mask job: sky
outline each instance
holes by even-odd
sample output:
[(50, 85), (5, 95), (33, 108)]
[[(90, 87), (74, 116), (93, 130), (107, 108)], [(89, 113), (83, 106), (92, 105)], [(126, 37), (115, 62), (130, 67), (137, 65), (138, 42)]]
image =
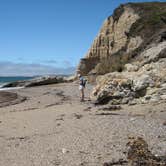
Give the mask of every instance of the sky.
[[(0, 76), (18, 76), (22, 75), (26, 76), (52, 74), (69, 74), (74, 72), (77, 65), (78, 65), (80, 58), (84, 57), (91, 45), (94, 39), (98, 33), (105, 19), (112, 14), (114, 9), (120, 5), (129, 2), (146, 2), (141, 0), (0, 0)], [(149, 2), (151, 1), (145, 0)]]

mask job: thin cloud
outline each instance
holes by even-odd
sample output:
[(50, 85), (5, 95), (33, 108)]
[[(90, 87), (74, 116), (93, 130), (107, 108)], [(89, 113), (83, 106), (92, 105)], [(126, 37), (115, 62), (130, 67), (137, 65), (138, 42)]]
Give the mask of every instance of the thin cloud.
[(55, 60), (44, 60), (46, 61), (41, 61), (42, 63), (51, 64), (57, 64), (57, 61)]
[(68, 67), (72, 66), (70, 61), (68, 60), (64, 60), (63, 63), (66, 67)]
[(16, 60), (21, 61), (25, 60), (21, 57), (20, 57)]
[(75, 71), (75, 67), (62, 68), (54, 67), (48, 65), (38, 64), (30, 64), (20, 63), (4, 62), (0, 62), (1, 69), (0, 72), (0, 76), (27, 76), (42, 75), (59, 74), (66, 74), (64, 75), (73, 74)]

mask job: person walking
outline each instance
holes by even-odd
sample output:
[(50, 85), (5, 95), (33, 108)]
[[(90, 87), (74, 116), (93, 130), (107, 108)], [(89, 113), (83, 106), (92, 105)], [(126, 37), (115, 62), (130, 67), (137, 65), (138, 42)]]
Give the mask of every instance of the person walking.
[(82, 76), (80, 75), (82, 74), (78, 74), (79, 79), (79, 83), (80, 97), (80, 101), (83, 102), (85, 97), (84, 91), (85, 89), (86, 82), (87, 80)]

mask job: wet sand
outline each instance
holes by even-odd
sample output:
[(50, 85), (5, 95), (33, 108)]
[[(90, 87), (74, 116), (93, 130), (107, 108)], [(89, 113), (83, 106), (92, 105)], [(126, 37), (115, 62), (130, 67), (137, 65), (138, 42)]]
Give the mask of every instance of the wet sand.
[(16, 93), (12, 92), (2, 91), (0, 91), (0, 109), (2, 107), (9, 106), (20, 103), (26, 100), (26, 97), (20, 96)]
[(150, 150), (155, 154), (160, 155), (166, 155), (166, 102), (159, 103), (130, 106), (122, 106), (122, 109), (112, 110), (103, 110), (101, 106), (94, 106), (89, 100), (89, 95), (92, 87), (88, 86), (86, 90), (86, 101), (81, 103), (79, 100), (79, 96), (78, 85), (74, 83), (70, 83), (66, 84), (60, 84), (43, 86), (23, 89), (13, 90), (14, 94), (10, 94), (5, 92), (0, 92), (0, 104), (15, 100), (19, 96), (23, 96), (25, 100), (22, 102), (8, 104), (0, 108), (0, 166), (83, 166), (102, 166), (104, 162), (126, 158), (126, 145), (129, 137), (143, 137), (149, 145)]
[(12, 101), (16, 99), (17, 98), (17, 94), (15, 93), (13, 93), (2, 91), (0, 93), (0, 103), (2, 103)]

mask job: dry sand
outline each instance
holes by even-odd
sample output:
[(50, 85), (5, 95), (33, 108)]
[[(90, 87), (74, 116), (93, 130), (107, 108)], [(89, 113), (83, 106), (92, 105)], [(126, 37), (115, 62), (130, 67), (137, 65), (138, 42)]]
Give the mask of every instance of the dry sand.
[(166, 155), (166, 104), (165, 102), (148, 105), (122, 106), (122, 110), (110, 111), (103, 111), (99, 106), (95, 107), (88, 99), (89, 94), (92, 87), (88, 86), (86, 93), (86, 102), (80, 103), (79, 96), (78, 85), (72, 83), (68, 84), (61, 84), (14, 90), (19, 96), (24, 96), (28, 99), (21, 103), (0, 108), (0, 166), (101, 166), (106, 161), (117, 160), (121, 158), (126, 159), (126, 144), (128, 141), (128, 137), (133, 137), (141, 136), (148, 142), (150, 149), (154, 154), (161, 155)]

